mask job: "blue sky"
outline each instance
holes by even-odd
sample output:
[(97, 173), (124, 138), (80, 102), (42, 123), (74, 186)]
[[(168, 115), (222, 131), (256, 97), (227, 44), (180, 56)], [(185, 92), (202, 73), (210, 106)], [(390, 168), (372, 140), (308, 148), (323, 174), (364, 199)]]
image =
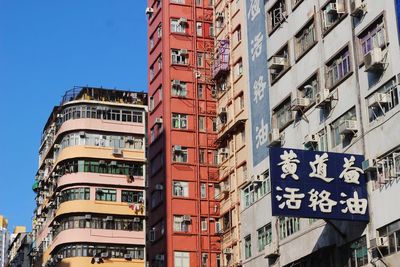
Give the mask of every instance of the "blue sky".
[(145, 12), (146, 0), (139, 0), (0, 0), (0, 102), (1, 126), (0, 137), (2, 141), (0, 157), (0, 213), (9, 218), (9, 228), (11, 229), (16, 225), (26, 225), (31, 229), (31, 219), (34, 206), (34, 194), (31, 189), (37, 167), (39, 140), (43, 126), (53, 106), (58, 103), (64, 92), (76, 85), (85, 85), (146, 91), (147, 77), (147, 30)]

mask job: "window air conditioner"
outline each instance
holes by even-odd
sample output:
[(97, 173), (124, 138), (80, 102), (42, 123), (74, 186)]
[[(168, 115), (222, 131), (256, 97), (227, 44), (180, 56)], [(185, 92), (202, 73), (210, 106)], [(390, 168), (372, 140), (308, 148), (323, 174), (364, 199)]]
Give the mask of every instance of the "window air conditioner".
[(154, 12), (153, 8), (149, 7), (147, 7), (145, 13), (146, 15), (150, 15), (154, 13)]
[(54, 144), (54, 149), (61, 149), (62, 145), (61, 147), (61, 144)]
[(179, 87), (181, 86), (181, 81), (179, 80), (172, 80), (172, 86)]
[(358, 131), (357, 125), (357, 121), (355, 120), (344, 120), (339, 126), (339, 134), (344, 135), (349, 134), (353, 134)]
[(370, 97), (368, 101), (368, 105), (371, 107), (378, 107), (383, 104), (388, 103), (390, 100), (390, 95), (386, 93), (375, 93)]
[(184, 56), (188, 54), (188, 50), (186, 49), (180, 49), (179, 52), (179, 54)]
[(230, 248), (224, 248), (223, 250), (223, 254), (232, 254), (232, 249)]
[(113, 216), (106, 216), (105, 221), (112, 221), (113, 220)]
[(130, 260), (134, 257), (131, 256), (133, 255), (129, 253), (128, 254), (124, 254), (124, 259), (129, 260)]
[(292, 110), (298, 111), (302, 110), (310, 105), (310, 100), (309, 98), (297, 97), (298, 98), (294, 98), (291, 104)]
[(108, 252), (102, 252), (101, 254), (101, 258), (109, 258), (110, 257), (110, 253)]
[(269, 62), (269, 69), (281, 69), (287, 66), (287, 58), (283, 56), (273, 56)]
[(375, 169), (376, 169), (376, 159), (365, 159), (362, 163), (362, 167), (363, 171), (371, 171)]
[(84, 131), (80, 131), (79, 134), (80, 137), (83, 138), (84, 138), (86, 134), (85, 133)]
[(364, 57), (365, 71), (370, 72), (374, 72), (383, 70), (384, 66), (383, 60), (383, 56), (381, 48), (377, 47), (375, 48), (374, 48), (365, 55)]
[(325, 7), (324, 11), (328, 14), (333, 14), (337, 13), (337, 4), (335, 3), (330, 3)]
[(264, 255), (265, 258), (275, 258), (279, 256), (279, 249), (277, 243), (278, 242), (272, 241), (271, 243), (265, 246)]
[(189, 215), (183, 215), (182, 220), (184, 222), (190, 223), (191, 221), (191, 216)]
[(384, 248), (389, 246), (389, 241), (387, 236), (381, 236), (383, 237), (378, 237), (371, 240), (370, 241), (371, 247)]
[(121, 156), (123, 153), (121, 148), (114, 147), (112, 153), (114, 156)]
[(133, 220), (133, 222), (140, 222), (141, 221), (139, 217), (135, 217)]
[(218, 20), (222, 21), (224, 17), (224, 16), (223, 12), (216, 12), (216, 13), (215, 17), (218, 22)]
[(321, 89), (316, 95), (316, 107), (320, 108), (323, 107), (330, 102), (330, 93), (328, 89)]
[(155, 120), (155, 124), (162, 124), (163, 121), (162, 118), (156, 118)]
[(90, 214), (86, 214), (85, 216), (85, 220), (91, 220), (92, 216)]
[(366, 3), (363, 2), (363, 0), (353, 0), (351, 3), (351, 15), (357, 17), (359, 17), (363, 15), (366, 11)]
[(319, 139), (319, 138), (318, 134), (310, 134), (305, 136), (304, 145), (308, 146), (317, 144)]
[(178, 20), (178, 23), (181, 25), (186, 25), (188, 22), (186, 18), (182, 17)]
[(183, 148), (179, 145), (174, 145), (173, 150), (176, 151), (181, 151), (182, 149)]
[(269, 131), (268, 136), (269, 145), (280, 145), (281, 141), (280, 133), (278, 128), (274, 128)]

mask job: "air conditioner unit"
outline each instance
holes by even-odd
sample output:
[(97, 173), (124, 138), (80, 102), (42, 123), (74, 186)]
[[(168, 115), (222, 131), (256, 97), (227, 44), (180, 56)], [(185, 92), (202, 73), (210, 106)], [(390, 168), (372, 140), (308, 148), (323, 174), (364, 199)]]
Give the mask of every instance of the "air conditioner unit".
[(64, 115), (62, 114), (57, 114), (57, 118), (63, 118)]
[(156, 184), (155, 186), (155, 190), (156, 190), (160, 191), (164, 189), (164, 186), (161, 184)]
[(179, 145), (174, 145), (173, 148), (174, 151), (181, 151), (182, 149), (183, 148)]
[(365, 159), (362, 163), (362, 167), (363, 171), (371, 171), (376, 169), (376, 159)]
[(188, 22), (186, 18), (181, 17), (180, 19), (179, 17), (178, 23), (181, 25), (186, 25)]
[(270, 59), (269, 64), (269, 69), (281, 69), (287, 66), (287, 62), (288, 62), (286, 57), (280, 56), (274, 56)]
[(292, 110), (298, 111), (302, 110), (310, 105), (310, 99), (308, 98), (296, 97), (298, 98), (294, 98), (291, 104)]
[(172, 86), (179, 87), (181, 86), (181, 81), (179, 80), (172, 80)]
[(271, 243), (265, 246), (264, 253), (264, 257), (267, 258), (275, 258), (279, 256), (279, 249), (277, 243), (278, 242), (272, 241)]
[(312, 145), (310, 146), (317, 144), (319, 139), (319, 135), (317, 134), (308, 134), (310, 135), (306, 135), (304, 141), (304, 145), (308, 146)]
[(110, 253), (108, 252), (102, 252), (101, 254), (101, 258), (109, 258), (110, 257)]
[(351, 15), (357, 17), (362, 16), (366, 11), (366, 3), (363, 2), (363, 0), (353, 0), (351, 3)]
[(162, 118), (156, 118), (155, 120), (155, 124), (162, 124), (163, 120)]
[(281, 139), (279, 129), (275, 128), (274, 128), (269, 131), (268, 136), (269, 145), (280, 145), (281, 141)]
[(357, 125), (357, 121), (355, 120), (344, 120), (339, 126), (338, 131), (339, 129), (339, 134), (344, 135), (349, 134), (353, 134), (358, 131)]
[(384, 248), (389, 246), (389, 240), (387, 236), (382, 236), (384, 237), (378, 237), (374, 239), (371, 240), (371, 246), (373, 247)]
[(131, 256), (133, 255), (129, 253), (130, 254), (124, 254), (124, 259), (129, 260), (130, 260), (134, 257)]
[(229, 149), (227, 148), (221, 148), (220, 151), (221, 154), (228, 154), (229, 153)]
[(223, 254), (232, 254), (232, 249), (230, 248), (224, 248), (223, 250)]
[(121, 148), (114, 147), (112, 153), (114, 156), (121, 156), (123, 153)]
[(390, 95), (386, 93), (375, 93), (370, 97), (368, 101), (368, 105), (371, 107), (378, 107), (383, 104), (389, 103), (391, 99)]
[(328, 14), (333, 14), (337, 13), (337, 4), (335, 3), (330, 3), (325, 7), (324, 11)]
[(182, 220), (184, 222), (190, 223), (191, 221), (191, 216), (189, 215), (183, 215)]
[(145, 11), (146, 16), (147, 15), (150, 15), (154, 13), (154, 12), (153, 8), (149, 7), (147, 7)]
[(320, 108), (323, 107), (331, 101), (330, 97), (330, 93), (328, 89), (323, 89), (321, 90), (316, 95), (315, 101), (316, 103), (316, 107)]
[(158, 261), (164, 261), (165, 258), (163, 254), (158, 254), (155, 256), (155, 260)]
[(133, 220), (133, 222), (139, 222), (142, 220), (138, 217), (135, 217)]
[(215, 17), (216, 20), (218, 21), (218, 20), (222, 21), (224, 19), (224, 15), (223, 12), (216, 12)]
[(112, 221), (113, 220), (113, 216), (106, 216), (105, 221)]
[(61, 144), (54, 144), (54, 149), (61, 149), (62, 148)]
[(53, 164), (54, 160), (52, 159), (46, 159), (45, 162), (45, 164)]
[(186, 49), (180, 49), (179, 52), (179, 54), (184, 56), (187, 55), (188, 55), (188, 50)]
[(370, 72), (374, 72), (383, 70), (384, 66), (383, 58), (383, 54), (381, 48), (377, 47), (375, 48), (374, 48), (365, 55), (364, 57), (365, 71)]
[(86, 214), (85, 216), (85, 220), (91, 220), (92, 216), (90, 214)]

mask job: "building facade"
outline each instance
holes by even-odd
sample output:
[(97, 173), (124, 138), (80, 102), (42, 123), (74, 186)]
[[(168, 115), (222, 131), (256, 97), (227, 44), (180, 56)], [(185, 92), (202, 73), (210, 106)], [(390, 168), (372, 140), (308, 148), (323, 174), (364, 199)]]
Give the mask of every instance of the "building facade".
[(39, 150), (39, 165), (33, 189), (36, 193), (36, 201), (37, 207), (34, 213), (32, 236), (33, 247), (30, 253), (34, 266), (89, 266), (100, 263), (104, 266), (145, 266), (145, 193), (146, 161), (146, 139), (147, 93), (88, 87), (75, 87), (65, 93), (60, 104), (54, 108), (45, 125)]
[[(250, 100), (246, 103), (250, 106), (252, 148), (249, 157), (252, 163), (248, 170), (253, 178), (261, 177), (267, 181), (264, 189), (259, 191), (258, 181), (251, 183), (255, 186), (250, 190), (242, 189), (240, 211), (240, 239), (244, 266), (352, 266), (397, 266), (400, 261), (400, 211), (396, 206), (396, 196), (400, 191), (399, 179), (400, 175), (399, 98), (400, 69), (399, 60), (398, 1), (350, 0), (279, 0), (259, 1), (243, 0), (245, 6), (246, 22), (247, 65), (249, 69)], [(369, 197), (369, 223), (341, 221), (328, 222), (315, 219), (280, 217), (273, 217), (271, 213), (271, 203), (268, 150), (266, 145), (364, 155), (363, 169), (366, 174)], [(258, 67), (257, 60), (263, 53), (266, 58), (263, 72), (252, 78)], [(256, 100), (261, 92), (267, 96), (267, 103), (262, 107), (257, 106)], [(258, 76), (265, 84), (260, 92), (260, 83), (253, 83)], [(265, 152), (261, 157), (257, 150), (261, 146)]]
[(149, 121), (148, 125), (149, 143), (149, 169), (148, 192), (149, 213), (148, 230), (148, 258), (149, 266), (220, 266), (221, 262), (219, 237), (216, 231), (219, 212), (218, 150), (215, 143), (217, 136), (216, 107), (216, 93), (214, 89), (211, 67), (211, 57), (214, 52), (213, 13), (213, 1), (209, 0), (200, 1), (190, 0), (149, 0), (146, 12), (148, 16), (149, 60)]
[(220, 192), (219, 197), (220, 201), (220, 217), (218, 221), (218, 230), (221, 240), (221, 266), (240, 266), (243, 258), (240, 235), (240, 212), (241, 188), (247, 190), (252, 187), (248, 173), (249, 136), (250, 132), (248, 119), (249, 107), (246, 103), (249, 97), (247, 88), (248, 72), (243, 63), (247, 57), (246, 47), (242, 39), (242, 29), (245, 24), (244, 1), (236, 1), (220, 0), (214, 2), (214, 25), (215, 33), (212, 71), (217, 97), (217, 137), (219, 172)]
[(4, 267), (7, 261), (7, 252), (9, 244), (9, 239), (10, 237), (8, 229), (8, 221), (4, 216), (0, 215), (0, 267)]
[(15, 236), (11, 242), (8, 251), (8, 260), (7, 267), (31, 267), (30, 256), (31, 247), (32, 243), (32, 238), (31, 233), (24, 232), (18, 231), (19, 232), (14, 231)]

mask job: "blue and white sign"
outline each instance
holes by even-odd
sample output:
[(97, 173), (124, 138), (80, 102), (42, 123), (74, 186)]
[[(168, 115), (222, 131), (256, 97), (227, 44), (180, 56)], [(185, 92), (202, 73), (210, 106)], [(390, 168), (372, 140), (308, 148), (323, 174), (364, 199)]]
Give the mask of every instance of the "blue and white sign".
[(268, 78), (266, 34), (264, 4), (264, 0), (246, 0), (245, 4), (246, 8), (248, 47), (249, 85), (250, 108), (252, 127), (251, 131), (252, 139), (252, 143), (253, 165), (255, 166), (268, 157), (269, 150), (264, 148), (266, 148), (268, 140), (268, 135), (270, 119), (269, 96), (268, 92), (269, 88)]
[(396, 20), (397, 19), (398, 38), (400, 41), (400, 0), (395, 0), (396, 18), (397, 16)]
[(363, 170), (361, 168), (364, 157), (359, 155), (332, 153), (316, 151), (301, 150), (286, 148), (270, 148), (270, 169), (272, 192), (272, 216), (302, 217), (340, 220), (369, 221), (366, 182)]

